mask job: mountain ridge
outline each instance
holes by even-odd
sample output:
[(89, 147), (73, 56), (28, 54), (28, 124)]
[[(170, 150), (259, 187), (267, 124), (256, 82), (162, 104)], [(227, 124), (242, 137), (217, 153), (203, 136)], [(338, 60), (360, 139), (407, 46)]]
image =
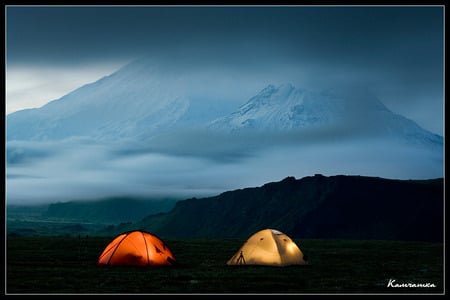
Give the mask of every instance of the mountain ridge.
[(325, 176), (318, 174), (299, 179), (288, 177), (280, 181), (268, 183), (261, 186), (228, 191), (214, 197), (194, 198), (178, 201), (169, 212), (149, 216), (134, 224), (129, 228), (138, 228), (154, 232), (161, 236), (179, 238), (232, 238), (237, 237), (242, 238), (264, 228), (275, 228), (295, 237), (302, 238), (385, 239), (443, 241), (443, 178), (424, 180), (402, 180), (365, 176), (351, 176), (347, 175)]

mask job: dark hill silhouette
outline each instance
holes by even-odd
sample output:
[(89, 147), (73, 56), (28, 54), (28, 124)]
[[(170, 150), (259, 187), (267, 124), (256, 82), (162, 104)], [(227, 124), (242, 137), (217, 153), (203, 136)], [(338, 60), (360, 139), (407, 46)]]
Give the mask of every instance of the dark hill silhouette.
[(193, 198), (177, 202), (173, 209), (166, 213), (151, 215), (139, 222), (131, 225), (154, 233), (163, 237), (186, 238), (245, 238), (257, 231), (266, 228), (277, 229), (295, 238), (370, 239), (390, 240), (443, 241), (443, 178), (424, 180), (399, 180), (360, 176), (329, 176), (316, 175), (299, 179), (288, 177), (279, 182), (268, 183), (260, 187), (247, 188), (223, 193), (217, 196), (199, 199)]

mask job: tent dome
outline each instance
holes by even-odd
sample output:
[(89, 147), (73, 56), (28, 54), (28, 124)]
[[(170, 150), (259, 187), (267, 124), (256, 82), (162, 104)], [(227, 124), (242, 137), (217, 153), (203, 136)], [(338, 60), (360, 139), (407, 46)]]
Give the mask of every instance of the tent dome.
[(98, 259), (98, 265), (123, 265), (146, 266), (169, 266), (174, 265), (176, 261), (174, 255), (167, 245), (159, 238), (152, 234), (142, 231), (129, 231), (121, 234), (114, 238), (106, 247)]
[(271, 229), (264, 229), (253, 234), (232, 257), (228, 260), (227, 265), (261, 265), (276, 266), (299, 265), (307, 264), (305, 260), (302, 252), (293, 240), (285, 234), (277, 230)]

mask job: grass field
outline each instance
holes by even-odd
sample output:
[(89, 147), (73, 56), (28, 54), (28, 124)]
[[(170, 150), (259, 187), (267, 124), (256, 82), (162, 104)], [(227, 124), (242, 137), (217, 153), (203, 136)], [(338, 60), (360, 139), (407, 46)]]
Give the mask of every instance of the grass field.
[[(181, 240), (163, 239), (175, 254), (179, 265), (175, 267), (101, 267), (96, 264), (98, 257), (113, 237), (77, 237), (8, 237), (6, 241), (6, 294), (317, 294), (417, 294), (421, 293), (442, 294), (444, 290), (443, 244), (437, 243), (386, 241), (308, 240), (294, 240), (308, 258), (310, 264), (306, 266), (272, 267), (253, 266), (227, 267), (225, 262), (237, 251), (244, 241), (239, 239), (203, 240)], [(399, 283), (431, 283), (436, 287), (406, 288), (387, 287), (390, 278)]]

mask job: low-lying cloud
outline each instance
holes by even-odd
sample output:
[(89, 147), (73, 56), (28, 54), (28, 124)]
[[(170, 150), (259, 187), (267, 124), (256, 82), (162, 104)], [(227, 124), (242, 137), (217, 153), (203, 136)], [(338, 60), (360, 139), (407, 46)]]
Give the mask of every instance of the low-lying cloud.
[(58, 142), (9, 142), (7, 148), (7, 204), (44, 203), (84, 199), (93, 199), (120, 195), (154, 197), (167, 196), (183, 198), (210, 196), (241, 188), (259, 186), (271, 181), (278, 181), (288, 176), (299, 178), (319, 173), (325, 175), (362, 175), (401, 179), (421, 179), (443, 177), (443, 154), (384, 140), (369, 140), (352, 138), (330, 133), (327, 139), (317, 133), (298, 135), (266, 135), (264, 140), (257, 135), (213, 136), (198, 132), (174, 132), (170, 135), (143, 142), (99, 143), (86, 139), (69, 139)]

